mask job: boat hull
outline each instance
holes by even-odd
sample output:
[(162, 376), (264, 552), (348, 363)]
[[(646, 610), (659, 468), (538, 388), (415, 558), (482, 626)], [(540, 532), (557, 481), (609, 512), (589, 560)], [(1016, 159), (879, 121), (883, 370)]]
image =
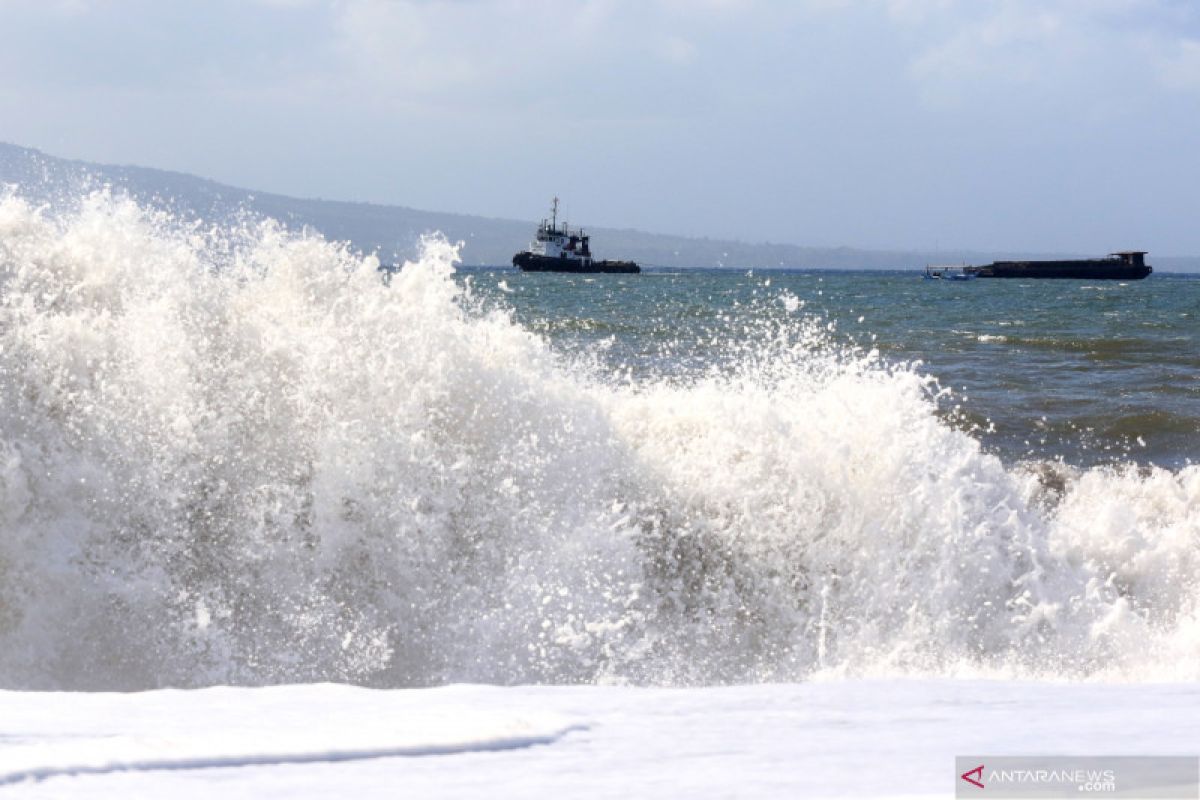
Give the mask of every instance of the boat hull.
[(968, 269), (981, 278), (1069, 279), (1104, 280), (1141, 280), (1151, 274), (1152, 267), (1142, 264), (1134, 264), (1108, 259), (1087, 260), (1029, 261), (1005, 261)]
[(632, 274), (640, 273), (641, 269), (636, 263), (629, 261), (590, 261), (585, 267), (579, 259), (560, 257), (548, 257), (526, 251), (514, 255), (512, 264), (523, 271), (534, 272), (550, 272), (588, 274), (609, 273)]

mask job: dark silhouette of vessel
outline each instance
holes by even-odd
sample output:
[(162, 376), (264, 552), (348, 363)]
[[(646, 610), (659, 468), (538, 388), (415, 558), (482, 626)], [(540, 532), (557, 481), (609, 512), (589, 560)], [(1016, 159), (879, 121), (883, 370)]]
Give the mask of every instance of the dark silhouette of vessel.
[(1074, 279), (1101, 280), (1141, 280), (1151, 274), (1152, 267), (1144, 263), (1145, 251), (1121, 251), (1104, 258), (1076, 260), (1018, 261), (998, 261), (986, 266), (965, 267), (966, 271), (980, 278)]
[(595, 260), (590, 251), (590, 237), (580, 229), (571, 230), (565, 223), (560, 227), (557, 222), (557, 215), (559, 198), (554, 197), (551, 218), (542, 220), (529, 250), (515, 254), (511, 263), (523, 271), (577, 273), (640, 273), (640, 267), (632, 261)]

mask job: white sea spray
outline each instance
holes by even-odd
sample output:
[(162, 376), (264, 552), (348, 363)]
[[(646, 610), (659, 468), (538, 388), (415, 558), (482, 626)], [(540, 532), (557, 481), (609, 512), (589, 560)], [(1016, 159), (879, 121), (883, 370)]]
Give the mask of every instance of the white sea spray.
[(375, 258), (268, 221), (214, 228), (178, 220), (101, 191), (53, 216), (11, 193), (0, 201), (0, 687), (117, 688), (334, 679), (392, 686), (464, 681), (702, 683), (798, 679), (814, 674), (986, 674), (1143, 680), (1200, 676), (1200, 468), (1066, 471), (1059, 497), (1032, 473), (1007, 466), (937, 416), (927, 377), (833, 342), (820, 318), (791, 312), (783, 321), (745, 321), (756, 333), (729, 347), (727, 366), (682, 380), (616, 375), (562, 354), (500, 310), (482, 308), (452, 277), (455, 249), (440, 238), (426, 239), (422, 257), (383, 281)]

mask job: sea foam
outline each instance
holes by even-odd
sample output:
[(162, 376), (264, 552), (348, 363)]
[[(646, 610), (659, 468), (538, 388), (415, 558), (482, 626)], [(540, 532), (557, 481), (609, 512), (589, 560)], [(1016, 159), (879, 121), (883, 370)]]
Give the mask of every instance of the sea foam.
[(1051, 476), (1003, 464), (939, 415), (936, 393), (921, 372), (833, 342), (824, 321), (785, 301), (783, 319), (746, 319), (749, 334), (717, 368), (681, 379), (615, 372), (560, 350), (454, 280), (455, 247), (430, 237), (419, 259), (382, 281), (377, 259), (268, 220), (212, 227), (186, 222), (102, 192), (87, 196), (70, 213), (39, 210), (11, 192), (0, 201), (0, 687), (112, 689), (329, 680), (402, 687), (455, 681), (707, 683), (802, 679), (814, 675), (993, 675), (1144, 680), (1200, 677), (1200, 468), (1058, 470)]

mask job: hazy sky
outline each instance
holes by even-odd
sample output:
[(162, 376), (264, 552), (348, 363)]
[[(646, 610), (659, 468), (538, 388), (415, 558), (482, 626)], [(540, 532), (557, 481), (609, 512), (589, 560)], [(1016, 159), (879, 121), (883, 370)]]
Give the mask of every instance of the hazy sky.
[(259, 190), (535, 220), (557, 192), (575, 222), (687, 234), (825, 245), (910, 248), (963, 247), (1096, 253), (1140, 247), (1162, 255), (1200, 253), (1200, 2), (1189, 0), (559, 0), (343, 0), (196, 0), (0, 0), (0, 139), (69, 157), (176, 169)]

